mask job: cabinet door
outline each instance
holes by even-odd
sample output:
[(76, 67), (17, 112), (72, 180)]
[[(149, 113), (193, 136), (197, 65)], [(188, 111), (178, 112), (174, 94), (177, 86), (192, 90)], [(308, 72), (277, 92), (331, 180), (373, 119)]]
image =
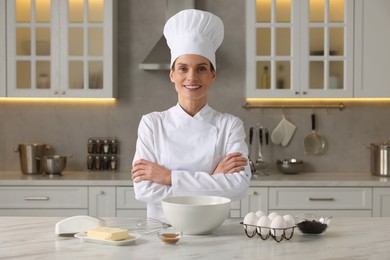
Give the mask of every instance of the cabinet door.
[(390, 217), (390, 188), (374, 188), (373, 195), (373, 217)]
[(268, 214), (268, 188), (262, 187), (250, 187), (248, 190), (248, 196), (244, 199), (241, 202), (241, 217), (245, 217), (246, 214), (250, 212), (255, 212), (259, 210), (263, 211), (264, 213)]
[(58, 1), (37, 1), (7, 0), (7, 96), (12, 97), (52, 97), (57, 89), (58, 83), (58, 39), (58, 15), (55, 14), (54, 10), (59, 10)]
[(6, 39), (6, 26), (6, 21), (5, 10), (6, 6), (5, 5), (5, 1), (1, 1), (0, 4), (0, 97), (4, 97), (6, 94)]
[(116, 53), (114, 32), (116, 13), (116, 0), (96, 0), (92, 1), (84, 0), (42, 0), (38, 1), (28, 0), (7, 0), (7, 97), (49, 97), (72, 98), (116, 98), (116, 84), (114, 75), (116, 63)]
[(116, 194), (115, 187), (89, 187), (89, 215), (97, 217), (115, 217), (116, 207)]
[(116, 57), (114, 43), (115, 39), (114, 34), (114, 18), (116, 19), (116, 0), (99, 0), (91, 1), (85, 0), (73, 1), (69, 0), (67, 1), (61, 1), (60, 12), (60, 26), (59, 30), (60, 46), (60, 94), (66, 97), (92, 97), (99, 98), (116, 96), (114, 89), (114, 62)]
[(250, 0), (247, 5), (247, 98), (329, 98), (352, 97), (353, 93), (352, 81), (353, 77), (353, 0), (328, 1), (324, 0), (306, 0), (302, 1), (282, 0)]
[(386, 0), (374, 0), (370, 1), (356, 0), (356, 13), (355, 58), (355, 97), (360, 98), (366, 97), (371, 98), (386, 98), (390, 97), (390, 92), (388, 75), (390, 75), (390, 34), (389, 30), (390, 18), (389, 14), (390, 6), (390, 1)]

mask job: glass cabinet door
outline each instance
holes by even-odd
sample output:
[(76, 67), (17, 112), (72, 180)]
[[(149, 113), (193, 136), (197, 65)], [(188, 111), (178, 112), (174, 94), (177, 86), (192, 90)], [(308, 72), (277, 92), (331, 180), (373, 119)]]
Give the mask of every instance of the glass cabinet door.
[(116, 17), (116, 0), (7, 0), (7, 96), (14, 97), (108, 98), (116, 97), (115, 84), (113, 75), (116, 55), (114, 34), (115, 26), (113, 17)]
[(267, 98), (326, 97), (352, 97), (353, 41), (353, 0), (250, 0), (247, 6), (247, 98)]
[(61, 41), (63, 50), (61, 58), (61, 71), (64, 83), (60, 92), (65, 93), (69, 96), (88, 97), (93, 96), (97, 97), (108, 95), (112, 86), (112, 65), (110, 66), (112, 58), (112, 41), (113, 37), (112, 30), (107, 24), (112, 24), (112, 15), (109, 14), (112, 7), (109, 0), (67, 0), (62, 2), (62, 8), (68, 11), (67, 15), (62, 17), (61, 26), (61, 30), (64, 34), (63, 40)]
[(307, 8), (305, 7), (308, 23), (306, 23), (302, 30), (302, 34), (307, 35), (307, 40), (308, 47), (304, 49), (302, 55), (307, 67), (307, 73), (302, 81), (302, 85), (307, 93), (321, 97), (352, 97), (353, 93), (352, 84), (352, 70), (353, 66), (352, 61), (353, 50), (351, 46), (353, 34), (353, 13), (348, 11), (351, 10), (352, 1), (344, 0), (309, 0)]
[(16, 0), (7, 2), (7, 19), (8, 23), (7, 28), (7, 37), (8, 69), (7, 73), (8, 77), (8, 96), (21, 96), (32, 97), (39, 96), (44, 97), (53, 95), (53, 86), (56, 81), (54, 70), (55, 70), (57, 56), (53, 51), (53, 46), (56, 46), (56, 42), (52, 36), (53, 28), (56, 23), (55, 16), (52, 15), (52, 1), (48, 0)]

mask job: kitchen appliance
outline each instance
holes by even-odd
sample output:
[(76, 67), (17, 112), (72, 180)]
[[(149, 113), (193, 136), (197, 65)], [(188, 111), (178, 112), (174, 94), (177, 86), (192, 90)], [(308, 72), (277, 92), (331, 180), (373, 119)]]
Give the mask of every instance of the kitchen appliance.
[(42, 169), (41, 160), (45, 153), (50, 147), (49, 145), (38, 143), (30, 143), (26, 144), (19, 144), (17, 148), (16, 147), (15, 152), (19, 152), (20, 161), (21, 169), (22, 173), (28, 175), (40, 174), (42, 173)]
[(370, 145), (371, 151), (371, 173), (376, 176), (390, 176), (390, 143), (387, 142), (375, 144), (374, 143)]

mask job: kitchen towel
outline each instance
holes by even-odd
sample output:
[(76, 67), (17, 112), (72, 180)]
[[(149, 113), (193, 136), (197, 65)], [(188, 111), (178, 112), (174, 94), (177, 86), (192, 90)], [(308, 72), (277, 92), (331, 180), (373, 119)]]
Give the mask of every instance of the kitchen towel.
[(271, 135), (271, 141), (275, 144), (280, 145), (284, 147), (288, 145), (292, 138), (296, 130), (296, 126), (286, 119), (284, 115), (283, 116), (281, 120), (272, 132)]

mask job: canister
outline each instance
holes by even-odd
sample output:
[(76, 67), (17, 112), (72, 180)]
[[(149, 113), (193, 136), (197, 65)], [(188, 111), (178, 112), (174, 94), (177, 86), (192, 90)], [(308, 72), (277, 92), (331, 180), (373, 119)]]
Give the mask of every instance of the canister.
[(15, 151), (19, 153), (21, 170), (23, 174), (29, 175), (40, 174), (42, 173), (41, 160), (45, 153), (45, 150), (49, 148), (47, 145), (39, 143), (31, 143), (29, 144), (19, 144)]

